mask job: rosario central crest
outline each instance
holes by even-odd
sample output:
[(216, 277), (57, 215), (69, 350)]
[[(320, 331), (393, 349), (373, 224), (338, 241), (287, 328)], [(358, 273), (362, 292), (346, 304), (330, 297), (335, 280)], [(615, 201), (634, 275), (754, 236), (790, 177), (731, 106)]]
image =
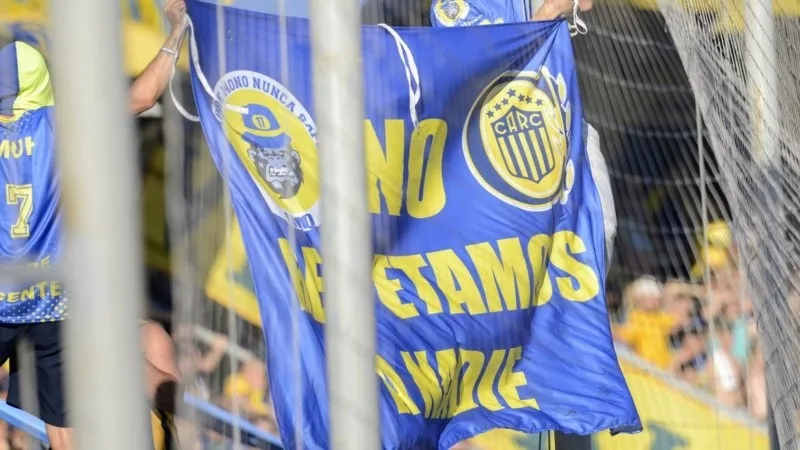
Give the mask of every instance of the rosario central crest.
[(498, 96), (493, 103), (488, 104), (485, 113), (490, 122), (490, 126), (495, 142), (501, 153), (503, 169), (515, 178), (536, 183), (542, 182), (546, 176), (554, 171), (558, 164), (549, 132), (542, 111), (545, 102), (540, 98), (535, 99), (526, 93), (517, 93), (516, 89), (511, 88), (504, 91), (502, 96)]
[(574, 179), (573, 165), (568, 159), (568, 136), (570, 112), (565, 83), (562, 77), (554, 77), (543, 67), (540, 73), (532, 72), (510, 72), (500, 76), (484, 89), (470, 112), (464, 132), (464, 151), (470, 169), (482, 186), (493, 195), (510, 204), (527, 210), (542, 211), (550, 209), (554, 203), (566, 199)]

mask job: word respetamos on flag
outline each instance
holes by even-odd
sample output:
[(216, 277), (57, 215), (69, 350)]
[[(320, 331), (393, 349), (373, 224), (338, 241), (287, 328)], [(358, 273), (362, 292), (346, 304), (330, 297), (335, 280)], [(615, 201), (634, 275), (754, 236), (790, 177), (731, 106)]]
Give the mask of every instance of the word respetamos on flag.
[[(446, 448), (475, 435), (498, 427), (531, 433), (550, 429), (584, 434), (606, 429), (619, 432), (639, 431), (642, 426), (614, 353), (605, 307), (606, 231), (603, 226), (604, 202), (594, 178), (601, 169), (591, 163), (567, 24), (551, 22), (461, 29), (412, 29), (363, 27), (365, 108), (364, 127), (369, 209), (374, 219), (373, 281), (378, 332), (376, 372), (381, 381), (380, 403), (383, 448)], [(225, 7), (225, 72), (220, 71), (216, 6), (194, 0), (189, 3), (197, 52), (192, 54), (195, 100), (212, 155), (228, 184), (253, 276), (267, 346), (270, 381), (282, 438), (289, 449), (295, 447), (294, 419), (302, 414), (305, 447), (328, 448), (328, 410), (323, 339), (325, 322), (323, 266), (320, 248), (320, 189), (315, 110), (326, 107), (313, 100), (308, 20), (285, 17), (285, 35), (279, 17)], [(301, 374), (289, 360), (299, 347)]]

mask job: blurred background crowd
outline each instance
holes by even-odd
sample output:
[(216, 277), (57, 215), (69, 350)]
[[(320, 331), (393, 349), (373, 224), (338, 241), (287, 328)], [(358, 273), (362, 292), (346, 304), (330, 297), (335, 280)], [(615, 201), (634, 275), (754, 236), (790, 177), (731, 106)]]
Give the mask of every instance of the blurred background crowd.
[[(619, 227), (608, 280), (608, 304), (614, 340), (647, 368), (647, 376), (678, 383), (690, 391), (704, 391), (711, 400), (707, 408), (731, 408), (761, 423), (768, 415), (763, 355), (757, 336), (753, 308), (719, 175), (719, 170), (699, 125), (692, 91), (664, 22), (651, 0), (596, 0), (594, 9), (585, 16), (591, 34), (574, 39), (586, 119), (599, 131), (614, 190)], [(162, 104), (137, 120), (141, 152), (143, 243), (146, 253), (150, 315), (160, 320), (175, 338), (188, 393), (243, 416), (260, 429), (272, 433), (277, 431), (263, 356), (266, 352), (249, 271), (236, 224), (226, 233), (222, 182), (207, 152), (201, 130), (193, 123), (182, 124), (185, 150), (184, 223), (180, 241), (168, 232)], [(135, 77), (162, 43), (159, 0), (121, 0), (125, 6), (125, 58), (127, 75)], [(45, 49), (46, 0), (0, 0), (0, 26)], [(364, 7), (364, 22), (426, 27), (430, 0), (368, 0)], [(0, 449), (30, 449), (26, 435), (0, 422)], [(230, 440), (213, 431), (204, 431), (196, 449), (230, 449)], [(188, 263), (191, 275), (176, 286), (174, 261)], [(195, 299), (191, 305), (172, 304), (176, 288)], [(191, 92), (185, 80), (174, 85), (188, 99)], [(646, 393), (672, 400), (672, 390)], [(734, 35), (741, 30), (722, 28), (719, 35)], [(540, 448), (517, 440), (517, 448)], [(657, 422), (642, 409), (644, 422)], [(7, 371), (2, 369), (0, 377), (6, 384)], [(227, 0), (234, 7), (241, 1)]]
[(693, 267), (692, 274), (697, 278), (692, 280), (670, 279), (663, 283), (650, 276), (641, 276), (625, 286), (620, 299), (610, 304), (613, 335), (616, 342), (630, 348), (641, 358), (656, 367), (686, 382), (712, 392), (720, 403), (729, 407), (746, 408), (756, 419), (765, 420), (767, 413), (766, 383), (762, 351), (758, 338), (752, 303), (739, 267), (738, 253), (728, 225), (722, 221), (710, 225), (701, 238), (706, 245), (701, 247), (702, 259)]

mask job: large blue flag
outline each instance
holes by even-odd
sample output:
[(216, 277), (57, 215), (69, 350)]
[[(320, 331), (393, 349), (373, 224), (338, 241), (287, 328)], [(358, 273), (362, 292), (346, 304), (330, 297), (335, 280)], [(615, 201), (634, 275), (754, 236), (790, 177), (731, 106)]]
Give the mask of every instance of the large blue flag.
[[(454, 29), (411, 29), (363, 28), (365, 110), (364, 127), (368, 175), (368, 202), (374, 221), (373, 278), (378, 335), (376, 371), (381, 380), (380, 407), (384, 449), (447, 448), (489, 429), (508, 428), (530, 433), (551, 430), (585, 434), (601, 430), (636, 431), (642, 427), (613, 349), (605, 305), (604, 288), (607, 255), (602, 202), (586, 149), (586, 136), (567, 24), (555, 22)], [(318, 107), (312, 96), (309, 22), (225, 7), (223, 23), (217, 21), (216, 6), (196, 1), (188, 3), (196, 44), (193, 78), (197, 107), (213, 156), (230, 189), (254, 279), (267, 346), (270, 383), (282, 438), (288, 449), (296, 447), (294, 427), (301, 427), (305, 449), (328, 448), (328, 405), (325, 379), (323, 263), (320, 256), (319, 174), (314, 116)]]

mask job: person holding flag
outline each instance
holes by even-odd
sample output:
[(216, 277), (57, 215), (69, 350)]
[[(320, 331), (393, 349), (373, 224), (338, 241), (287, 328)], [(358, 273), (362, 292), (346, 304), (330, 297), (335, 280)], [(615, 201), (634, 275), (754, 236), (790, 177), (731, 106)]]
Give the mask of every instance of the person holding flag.
[[(430, 13), (431, 20), (434, 27), (455, 27), (566, 19), (573, 18), (569, 26), (572, 34), (583, 34), (586, 30), (585, 24), (578, 16), (578, 12), (591, 10), (594, 0), (434, 0)], [(606, 258), (610, 263), (613, 247), (613, 241), (616, 234), (616, 218), (612, 191), (605, 161), (599, 147), (599, 135), (592, 126), (584, 121), (584, 135), (588, 159), (601, 203), (603, 231), (605, 235)], [(577, 448), (589, 447), (591, 441), (581, 436), (568, 437), (559, 433), (555, 433), (559, 442), (565, 439)]]
[[(33, 268), (51, 265), (60, 258), (62, 241), (59, 182), (56, 169), (54, 97), (47, 65), (41, 53), (31, 46), (10, 37), (0, 38), (0, 148), (3, 156), (0, 160), (0, 181), (5, 192), (5, 205), (0, 206), (0, 263), (11, 265), (25, 264)], [(26, 338), (33, 346), (40, 418), (44, 421), (51, 450), (74, 449), (65, 401), (63, 349), (61, 339), (61, 325), (68, 315), (68, 295), (57, 281), (43, 281), (30, 285), (18, 283), (5, 285), (0, 290), (0, 363), (10, 360), (10, 381), (8, 404), (20, 409), (20, 376), (16, 351), (18, 342)], [(165, 0), (164, 12), (172, 27), (172, 32), (158, 53), (130, 88), (130, 111), (138, 115), (152, 107), (168, 85), (187, 25), (184, 0)], [(145, 323), (141, 331), (145, 347), (147, 392), (161, 418), (160, 430), (168, 430), (179, 376), (170, 339), (163, 330), (151, 323)], [(170, 437), (165, 434), (156, 444), (157, 448), (169, 448)]]
[[(584, 34), (587, 27), (577, 15), (579, 11), (589, 11), (593, 6), (593, 0), (434, 0), (431, 6), (430, 17), (434, 27), (454, 27), (552, 20), (573, 18), (570, 25), (571, 33)], [(612, 190), (605, 160), (600, 150), (600, 138), (597, 130), (584, 121), (584, 136), (589, 160), (603, 207), (603, 222), (606, 240), (607, 260), (611, 259), (617, 223)]]

